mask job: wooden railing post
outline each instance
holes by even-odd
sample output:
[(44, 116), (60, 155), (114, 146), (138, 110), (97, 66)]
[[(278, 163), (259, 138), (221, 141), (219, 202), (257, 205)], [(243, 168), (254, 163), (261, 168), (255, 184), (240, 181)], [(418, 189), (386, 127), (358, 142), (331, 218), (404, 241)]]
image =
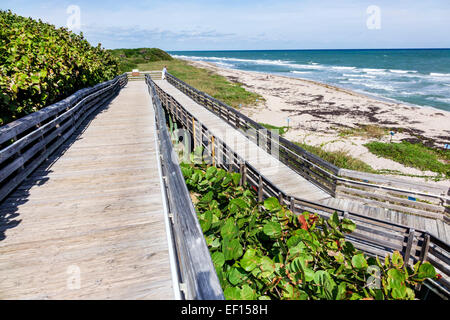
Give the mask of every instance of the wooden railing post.
[(295, 213), (295, 201), (294, 197), (291, 196), (290, 198), (290, 202), (289, 207), (292, 212)]
[(211, 146), (212, 160), (213, 166), (216, 166), (215, 155), (215, 140), (213, 134), (211, 137)]
[(420, 254), (419, 261), (423, 262), (426, 261), (429, 249), (430, 241), (430, 236), (427, 232), (424, 236), (424, 240), (422, 245)]
[(263, 180), (261, 175), (259, 175), (258, 184), (258, 202), (262, 202), (263, 200)]
[(278, 200), (281, 206), (283, 206), (284, 202), (283, 195), (280, 191), (278, 194)]
[(405, 264), (408, 264), (410, 256), (413, 243), (415, 231), (413, 228), (410, 228), (409, 231), (407, 243), (406, 250), (405, 248), (404, 260)]
[(245, 163), (241, 163), (239, 164), (240, 168), (240, 172), (241, 176), (240, 186), (244, 186), (246, 182), (246, 168)]
[(192, 124), (193, 140), (193, 148), (195, 151), (196, 143), (196, 135), (195, 120), (196, 119), (192, 118)]

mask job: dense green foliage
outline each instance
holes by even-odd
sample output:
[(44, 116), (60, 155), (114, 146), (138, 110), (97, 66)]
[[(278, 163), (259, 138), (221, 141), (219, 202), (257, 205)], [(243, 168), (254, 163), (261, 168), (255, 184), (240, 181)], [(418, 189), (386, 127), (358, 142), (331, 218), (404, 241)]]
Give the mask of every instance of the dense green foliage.
[[(128, 72), (132, 71), (132, 69), (139, 69), (139, 65), (151, 62), (160, 61), (169, 61), (173, 59), (168, 53), (160, 49), (156, 48), (140, 48), (136, 49), (115, 49), (110, 51), (114, 56), (118, 58), (120, 62), (119, 67), (121, 73)], [(150, 71), (148, 70), (142, 70), (145, 71)]]
[(446, 150), (441, 150), (437, 151), (433, 149), (420, 144), (414, 144), (404, 141), (400, 143), (394, 143), (372, 142), (365, 144), (369, 151), (381, 157), (388, 158), (405, 165), (423, 170), (427, 170), (441, 174), (447, 178), (450, 178), (450, 151)]
[(268, 198), (262, 203), (256, 203), (254, 190), (239, 186), (240, 174), (227, 172), (212, 166), (182, 164), (181, 168), (191, 194), (206, 241), (226, 298), (231, 299), (312, 299), (340, 299), (344, 300), (363, 299), (414, 299), (415, 293), (413, 289), (416, 284), (436, 276), (434, 267), (428, 263), (418, 263), (412, 268), (405, 265), (401, 255), (397, 252), (381, 261), (377, 258), (369, 258), (344, 239), (344, 235), (355, 230), (355, 224), (347, 219), (341, 219), (335, 214), (328, 220), (306, 212), (298, 216), (279, 204), (277, 198)]
[(78, 35), (69, 31), (65, 28), (57, 28), (50, 24), (19, 16), (8, 11), (0, 11), (0, 125), (4, 124), (36, 111), (43, 107), (65, 98), (78, 90), (113, 78), (118, 75), (118, 61), (100, 45), (92, 47), (82, 34)]

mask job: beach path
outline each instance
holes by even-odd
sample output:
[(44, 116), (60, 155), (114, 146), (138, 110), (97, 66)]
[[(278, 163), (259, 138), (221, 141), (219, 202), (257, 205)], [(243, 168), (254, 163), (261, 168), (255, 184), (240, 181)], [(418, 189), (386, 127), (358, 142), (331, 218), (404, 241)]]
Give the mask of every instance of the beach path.
[(313, 201), (322, 201), (331, 198), (330, 195), (298, 174), (290, 168), (251, 141), (242, 133), (193, 100), (168, 82), (164, 80), (155, 80), (155, 83), (164, 91), (170, 95), (207, 127), (213, 134), (221, 139), (232, 149), (259, 171), (263, 175), (287, 194), (291, 194)]
[(0, 299), (173, 299), (174, 295), (170, 268), (168, 242), (166, 233), (155, 137), (155, 116), (146, 84), (142, 81), (128, 83), (112, 101), (98, 112), (71, 137), (3, 202), (0, 208), (2, 218), (9, 217), (10, 223), (2, 223), (0, 247)]

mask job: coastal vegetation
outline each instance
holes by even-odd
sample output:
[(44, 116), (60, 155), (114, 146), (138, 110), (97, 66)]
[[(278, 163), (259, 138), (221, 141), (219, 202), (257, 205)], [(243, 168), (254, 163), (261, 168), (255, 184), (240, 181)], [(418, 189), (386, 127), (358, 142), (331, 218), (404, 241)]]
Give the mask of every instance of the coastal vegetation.
[(139, 69), (139, 65), (145, 64), (150, 62), (159, 61), (169, 61), (174, 59), (168, 53), (160, 49), (156, 48), (139, 48), (135, 49), (118, 49), (110, 50), (110, 53), (114, 56), (119, 60), (119, 67), (120, 73), (130, 72), (134, 69)]
[(64, 28), (57, 28), (53, 25), (17, 15), (9, 11), (0, 11), (0, 125), (8, 123), (60, 100), (72, 94), (78, 90), (113, 78), (119, 74), (118, 63), (117, 59), (99, 45), (94, 47), (84, 38), (82, 34), (78, 35)]
[(326, 300), (362, 300), (415, 299), (414, 287), (428, 278), (437, 277), (434, 267), (428, 262), (418, 263), (413, 266), (406, 265), (400, 253), (396, 251), (382, 261), (378, 258), (368, 257), (344, 238), (355, 229), (355, 225), (350, 219), (340, 219), (335, 212), (328, 221), (315, 214), (306, 212), (296, 215), (280, 204), (276, 198), (268, 198), (262, 203), (257, 203), (255, 191), (247, 185), (240, 187), (239, 182), (241, 177), (239, 173), (231, 173), (213, 166), (186, 164), (180, 165), (193, 201), (215, 268), (226, 298), (236, 300), (275, 299)]
[(388, 143), (373, 141), (364, 145), (369, 149), (369, 151), (381, 157), (388, 158), (405, 165), (406, 166), (417, 168), (421, 170), (428, 170), (442, 175), (447, 178), (450, 178), (450, 151), (443, 150), (439, 150), (416, 143), (410, 143), (406, 141), (403, 141), (399, 143)]
[(280, 136), (286, 133), (290, 129), (286, 126), (282, 126), (280, 127), (264, 123), (258, 123), (262, 126), (269, 130), (278, 130), (278, 133)]
[(139, 64), (138, 65), (139, 70), (147, 71), (150, 70), (162, 70), (164, 66), (167, 66), (168, 72), (197, 89), (204, 92), (217, 99), (235, 108), (239, 108), (243, 106), (249, 106), (257, 104), (257, 102), (263, 100), (262, 96), (244, 89), (241, 84), (228, 81), (226, 78), (206, 69), (198, 68), (191, 65), (186, 61), (178, 59), (173, 59), (166, 61), (157, 61)]
[(298, 145), (307, 151), (316, 155), (336, 166), (341, 168), (371, 173), (377, 172), (368, 164), (356, 158), (351, 156), (348, 152), (342, 150), (336, 151), (327, 151), (319, 146), (314, 146), (303, 143), (295, 142)]
[(354, 128), (349, 128), (341, 129), (339, 132), (339, 136), (342, 137), (360, 136), (362, 137), (369, 138), (380, 139), (388, 134), (389, 134), (389, 130), (386, 128), (376, 125), (360, 125)]

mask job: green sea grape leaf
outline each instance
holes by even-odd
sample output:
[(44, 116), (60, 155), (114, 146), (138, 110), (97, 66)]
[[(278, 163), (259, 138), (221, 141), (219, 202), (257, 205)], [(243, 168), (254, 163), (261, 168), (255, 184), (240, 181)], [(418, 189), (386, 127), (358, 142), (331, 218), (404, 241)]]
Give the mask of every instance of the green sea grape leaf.
[(349, 219), (344, 218), (341, 222), (341, 227), (342, 231), (346, 232), (347, 233), (352, 233), (356, 228), (356, 224), (352, 221)]
[(241, 175), (238, 173), (232, 173), (231, 176), (234, 186), (238, 186), (241, 179)]
[(242, 259), (240, 260), (240, 264), (243, 269), (249, 272), (250, 272), (257, 267), (260, 263), (260, 259), (257, 255), (257, 253), (255, 249), (247, 249)]
[(255, 298), (255, 291), (247, 284), (243, 286), (241, 290), (241, 298), (244, 300), (254, 300)]
[(429, 278), (435, 278), (436, 276), (436, 271), (433, 265), (432, 265), (428, 262), (423, 262), (425, 263), (421, 264), (418, 270), (418, 272), (417, 277), (422, 279)]
[(280, 224), (272, 221), (270, 221), (264, 224), (263, 230), (264, 234), (272, 238), (276, 238), (280, 236), (281, 234), (281, 228)]
[(271, 197), (264, 200), (264, 207), (268, 210), (272, 212), (273, 212), (281, 210), (282, 207), (281, 206), (279, 203), (278, 199), (274, 197)]
[(249, 206), (243, 199), (239, 198), (235, 198), (231, 200), (230, 199), (230, 204), (233, 204), (242, 209), (248, 209), (249, 207)]
[(225, 262), (225, 258), (222, 252), (216, 251), (211, 256), (213, 262), (215, 267), (221, 267), (223, 266)]
[(203, 232), (207, 232), (210, 228), (212, 224), (213, 216), (213, 215), (211, 211), (206, 211), (203, 216), (203, 219), (199, 219), (201, 220), (199, 221)]
[(357, 254), (352, 257), (352, 266), (355, 268), (360, 269), (367, 268), (368, 266), (367, 262), (364, 256), (364, 254)]
[(293, 235), (295, 236), (290, 237), (287, 241), (286, 243), (289, 249), (290, 248), (297, 246), (297, 244), (303, 239), (299, 236), (297, 235)]
[(399, 251), (394, 251), (392, 255), (391, 260), (392, 264), (397, 268), (401, 268), (402, 267), (404, 262), (403, 263), (403, 258)]
[(248, 276), (245, 271), (242, 268), (232, 267), (228, 273), (228, 279), (232, 285), (237, 285), (241, 283), (248, 278)]
[(217, 168), (213, 166), (209, 167), (206, 171), (205, 178), (209, 180), (215, 176), (217, 172)]
[(241, 290), (237, 287), (227, 287), (224, 291), (224, 295), (227, 300), (241, 300)]
[(275, 263), (269, 257), (265, 256), (261, 258), (260, 263), (261, 261), (260, 268), (262, 272), (260, 276), (266, 278), (264, 277), (268, 277), (274, 273), (275, 269)]
[(243, 251), (243, 249), (238, 239), (229, 240), (228, 238), (223, 240), (222, 250), (224, 254), (225, 260), (235, 260), (239, 259), (242, 255)]
[(239, 230), (235, 224), (235, 220), (231, 218), (228, 218), (221, 228), (220, 231), (221, 234), (224, 240), (228, 238), (229, 239), (231, 239), (237, 236)]

